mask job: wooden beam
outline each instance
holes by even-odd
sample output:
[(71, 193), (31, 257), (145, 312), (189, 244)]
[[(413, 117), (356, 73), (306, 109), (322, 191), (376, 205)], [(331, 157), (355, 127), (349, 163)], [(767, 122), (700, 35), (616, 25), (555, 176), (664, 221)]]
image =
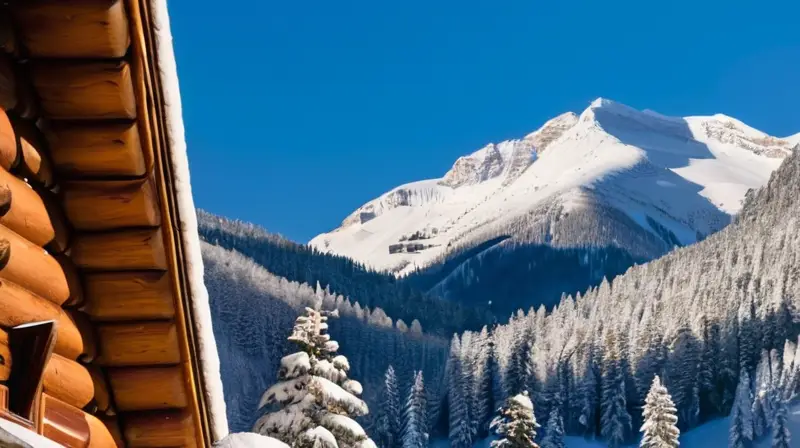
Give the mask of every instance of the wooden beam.
[(40, 247), (30, 242), (5, 226), (0, 225), (0, 277), (8, 280), (58, 305), (63, 304), (70, 296), (69, 286), (64, 272), (60, 264)]
[(0, 169), (0, 223), (34, 244), (43, 247), (55, 239), (55, 231), (47, 209), (41, 197), (26, 183), (4, 170)]
[(132, 413), (124, 415), (124, 434), (129, 447), (183, 447), (196, 446), (194, 435), (194, 424), (190, 412), (176, 411), (165, 411)]
[(122, 432), (120, 424), (117, 418), (113, 417), (107, 417), (100, 419), (107, 428), (113, 439), (116, 444), (116, 446), (122, 448), (126, 446)]
[(110, 389), (103, 369), (93, 362), (87, 366), (87, 368), (94, 384), (94, 404), (97, 412), (110, 416), (116, 415), (116, 411), (114, 408), (111, 397)]
[(66, 183), (63, 188), (63, 201), (67, 217), (76, 230), (94, 231), (138, 227), (156, 227), (160, 225), (160, 216), (157, 199), (152, 185), (152, 181), (148, 179), (138, 184), (123, 183), (120, 187), (112, 188), (104, 186), (94, 188), (86, 188), (87, 181), (77, 184)]
[(78, 408), (82, 408), (88, 404), (92, 399), (94, 394), (94, 384), (91, 376), (88, 370), (80, 364), (54, 353), (45, 369), (43, 381), (44, 391), (50, 395)]
[(0, 166), (5, 170), (9, 170), (17, 160), (17, 144), (16, 135), (9, 119), (5, 111), (0, 108)]
[(164, 251), (161, 228), (153, 229), (124, 231), (108, 233), (92, 233), (80, 234), (74, 238), (71, 250), (71, 254), (75, 262), (80, 268), (97, 271), (142, 270), (154, 269), (159, 270), (165, 270), (167, 266)]
[(175, 313), (169, 274), (165, 272), (153, 271), (127, 272), (90, 273), (85, 276), (86, 300), (83, 309), (94, 321), (117, 321), (171, 319)]
[(70, 294), (68, 300), (62, 304), (62, 306), (75, 307), (82, 305), (84, 302), (84, 295), (82, 281), (82, 277), (74, 263), (70, 257), (64, 254), (56, 254), (54, 257), (61, 267), (67, 281)]
[(122, 367), (127, 366), (158, 365), (172, 365), (180, 362), (180, 355), (175, 324), (171, 322), (147, 322), (132, 324), (105, 324), (98, 326), (98, 332), (101, 343), (101, 355), (98, 361), (101, 365)]
[(14, 127), (19, 149), (18, 158), (14, 171), (24, 178), (28, 179), (29, 183), (34, 184), (38, 184), (46, 188), (51, 188), (54, 184), (53, 171), (46, 148), (46, 141), (40, 130), (33, 121), (29, 120), (16, 119), (11, 121)]
[(96, 359), (98, 355), (98, 345), (93, 325), (86, 314), (76, 309), (67, 309), (66, 311), (74, 323), (79, 332), (80, 332), (83, 343), (83, 349), (78, 359), (82, 362), (86, 363), (90, 363)]
[(13, 12), (19, 27), (21, 41), (33, 57), (62, 58), (122, 58), (126, 53), (130, 40), (124, 2), (120, 0), (75, 0), (67, 2), (56, 0), (40, 0), (33, 2), (17, 2)]
[(101, 62), (76, 64), (49, 61), (31, 63), (32, 80), (38, 94), (44, 114), (51, 119), (132, 119), (136, 117), (136, 103), (129, 65), (124, 62)]
[(42, 298), (7, 280), (0, 280), (0, 326), (7, 327), (12, 327), (32, 322), (51, 320), (56, 321), (57, 338), (55, 344), (55, 352), (69, 359), (76, 359), (84, 350), (84, 343), (80, 332), (70, 316), (60, 307)]
[(187, 406), (187, 399), (181, 366), (169, 366), (167, 367), (146, 367), (109, 369), (109, 378), (118, 410), (122, 412), (133, 411), (184, 408)]
[(45, 130), (50, 145), (52, 158), (57, 172), (66, 178), (119, 177), (140, 177), (145, 175), (146, 167), (139, 136), (139, 131), (135, 122), (127, 123), (53, 123)]

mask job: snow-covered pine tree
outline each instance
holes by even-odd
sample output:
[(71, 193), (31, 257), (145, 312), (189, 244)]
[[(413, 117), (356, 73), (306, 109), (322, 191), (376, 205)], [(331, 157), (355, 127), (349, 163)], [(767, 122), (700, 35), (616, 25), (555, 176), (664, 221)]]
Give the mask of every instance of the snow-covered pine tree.
[(344, 356), (336, 355), (339, 346), (326, 332), (328, 327), (327, 318), (337, 316), (338, 312), (327, 312), (306, 308), (305, 313), (296, 319), (293, 332), (289, 339), (300, 347), (301, 351), (288, 355), (281, 359), (281, 366), (278, 374), (279, 382), (267, 390), (262, 398), (258, 408), (273, 405), (279, 408), (264, 415), (257, 420), (253, 431), (302, 448), (313, 446), (331, 446), (331, 434), (337, 447), (369, 448), (376, 446), (362, 428), (353, 418), (366, 415), (368, 411), (367, 405), (358, 397), (362, 392), (362, 386), (356, 381), (348, 379), (349, 363)]
[(539, 445), (535, 443), (536, 431), (539, 427), (534, 414), (533, 405), (526, 390), (519, 394), (508, 399), (505, 404), (499, 411), (499, 415), (494, 418), (490, 426), (493, 431), (498, 435), (498, 439), (491, 442), (491, 448), (539, 448)]
[(752, 443), (753, 437), (752, 396), (749, 377), (746, 368), (743, 368), (740, 375), (740, 379), (730, 417), (729, 444), (730, 448), (746, 448)]
[(646, 448), (677, 448), (679, 444), (678, 439), (680, 432), (677, 426), (677, 410), (666, 388), (662, 385), (659, 377), (655, 376), (649, 392), (646, 398), (643, 412), (644, 422), (640, 431), (644, 434), (640, 446)]
[(468, 402), (468, 398), (465, 394), (464, 382), (463, 363), (461, 357), (461, 343), (457, 335), (454, 335), (451, 345), (451, 349), (446, 369), (448, 393), (449, 419), (449, 440), (453, 448), (469, 448), (471, 445), (471, 435)]
[(410, 389), (404, 412), (404, 423), (402, 438), (402, 448), (426, 448), (428, 445), (429, 435), (427, 409), (427, 399), (425, 393), (423, 376), (421, 371), (414, 373), (414, 381)]
[(606, 331), (603, 361), (601, 430), (601, 434), (611, 448), (615, 448), (621, 446), (627, 438), (631, 427), (631, 417), (627, 411), (624, 373), (621, 368), (619, 348), (616, 336), (616, 330), (612, 329)]
[(375, 437), (379, 446), (383, 448), (397, 448), (402, 445), (401, 434), (400, 406), (397, 380), (394, 369), (390, 364), (385, 374), (385, 378), (381, 401), (375, 426)]
[(776, 403), (775, 418), (772, 425), (773, 431), (772, 444), (772, 448), (789, 448), (790, 446), (791, 435), (787, 425), (787, 411), (786, 400), (781, 399)]
[(772, 393), (771, 388), (772, 384), (770, 372), (770, 360), (768, 350), (762, 350), (760, 360), (757, 366), (754, 387), (752, 411), (753, 419), (754, 436), (757, 440), (768, 434), (771, 421), (771, 405), (770, 401)]
[(474, 342), (477, 344), (475, 351), (475, 375), (472, 394), (472, 419), (477, 438), (485, 438), (488, 434), (488, 427), (491, 419), (491, 415), (494, 408), (494, 402), (492, 394), (493, 390), (491, 339), (487, 327), (483, 327), (480, 333)]
[(547, 423), (544, 437), (541, 442), (540, 447), (543, 448), (565, 448), (564, 435), (564, 424), (559, 407), (554, 405), (551, 410)]

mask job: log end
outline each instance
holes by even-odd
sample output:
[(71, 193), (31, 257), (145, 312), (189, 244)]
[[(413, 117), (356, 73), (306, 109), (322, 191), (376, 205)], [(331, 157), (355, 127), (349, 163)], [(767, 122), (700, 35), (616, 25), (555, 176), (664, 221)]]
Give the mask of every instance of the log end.
[(11, 246), (10, 242), (6, 239), (0, 239), (0, 270), (6, 267), (10, 259), (11, 251)]
[(11, 208), (12, 194), (11, 190), (7, 184), (3, 185), (0, 185), (0, 217), (5, 216), (9, 212)]

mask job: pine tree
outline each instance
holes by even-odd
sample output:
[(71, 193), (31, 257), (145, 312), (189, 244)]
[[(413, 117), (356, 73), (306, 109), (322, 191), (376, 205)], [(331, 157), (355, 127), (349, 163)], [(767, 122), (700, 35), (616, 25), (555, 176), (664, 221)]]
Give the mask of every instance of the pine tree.
[(789, 448), (791, 439), (789, 430), (787, 424), (787, 409), (785, 400), (781, 399), (776, 403), (775, 418), (772, 426), (773, 430), (772, 447), (775, 448)]
[(631, 418), (627, 410), (624, 374), (621, 367), (619, 350), (614, 330), (608, 330), (605, 339), (605, 351), (603, 359), (603, 373), (602, 396), (601, 434), (611, 448), (615, 448), (621, 446), (627, 438), (631, 425)]
[(558, 406), (552, 406), (546, 427), (545, 435), (541, 442), (541, 448), (565, 448), (564, 435), (564, 423)]
[(269, 405), (278, 406), (277, 410), (267, 413), (257, 420), (253, 431), (291, 444), (301, 440), (304, 446), (328, 443), (331, 434), (339, 447), (367, 448), (375, 446), (358, 423), (352, 418), (366, 415), (368, 411), (367, 405), (358, 397), (362, 392), (362, 386), (356, 381), (348, 379), (349, 363), (344, 356), (336, 355), (340, 345), (327, 334), (328, 316), (339, 316), (336, 312), (322, 312), (306, 307), (305, 313), (296, 319), (293, 332), (289, 339), (300, 347), (301, 351), (288, 355), (281, 359), (281, 366), (278, 374), (279, 382), (265, 391), (258, 408)]
[(477, 344), (476, 351), (474, 389), (472, 393), (472, 411), (473, 426), (476, 432), (476, 438), (485, 438), (488, 434), (488, 428), (491, 418), (491, 414), (494, 408), (494, 401), (492, 396), (493, 382), (492, 374), (493, 370), (491, 338), (486, 327), (483, 328), (476, 341)]
[(743, 368), (740, 375), (740, 380), (737, 389), (736, 396), (730, 418), (731, 424), (729, 434), (729, 446), (732, 448), (747, 448), (753, 440), (752, 394), (751, 393), (749, 376), (746, 369)]
[(535, 442), (536, 430), (540, 427), (536, 421), (532, 403), (526, 391), (508, 399), (503, 407), (499, 410), (499, 414), (491, 423), (491, 428), (498, 435), (498, 439), (491, 442), (491, 448), (540, 448)]
[(423, 376), (421, 371), (414, 374), (414, 382), (410, 390), (405, 409), (404, 416), (405, 424), (402, 439), (402, 444), (403, 448), (427, 448), (429, 439), (428, 421), (427, 412), (427, 399), (425, 394)]
[(770, 369), (770, 358), (767, 350), (762, 350), (761, 357), (756, 369), (755, 386), (755, 392), (753, 396), (753, 403), (752, 408), (753, 420), (754, 436), (757, 440), (768, 434), (771, 421), (771, 405), (770, 401), (772, 394), (772, 385)]
[(659, 377), (655, 376), (649, 392), (645, 400), (643, 415), (645, 421), (640, 430), (643, 434), (640, 446), (648, 448), (677, 448), (679, 444), (678, 439), (680, 432), (677, 426), (677, 410), (666, 388), (662, 385)]
[(468, 398), (465, 394), (464, 382), (463, 365), (461, 357), (461, 344), (457, 335), (454, 335), (451, 345), (450, 356), (448, 360), (447, 369), (448, 402), (449, 408), (449, 439), (452, 447), (457, 448), (469, 448), (471, 445), (471, 433), (468, 403)]
[(384, 385), (382, 392), (382, 400), (379, 407), (375, 430), (375, 437), (380, 447), (385, 448), (397, 448), (401, 446), (400, 406), (397, 380), (394, 369), (391, 364), (386, 371)]

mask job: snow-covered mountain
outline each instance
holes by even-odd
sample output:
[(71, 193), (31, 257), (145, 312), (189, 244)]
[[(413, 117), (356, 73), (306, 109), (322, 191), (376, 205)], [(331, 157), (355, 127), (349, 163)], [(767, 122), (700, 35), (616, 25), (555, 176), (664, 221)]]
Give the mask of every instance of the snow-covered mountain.
[(441, 262), (454, 252), (492, 240), (506, 244), (537, 242), (557, 247), (622, 247), (637, 258), (651, 259), (678, 245), (687, 245), (727, 225), (740, 208), (747, 190), (763, 186), (800, 138), (800, 134), (783, 139), (770, 136), (728, 116), (667, 117), (648, 110), (640, 111), (601, 97), (579, 115), (570, 112), (558, 116), (524, 138), (489, 145), (457, 160), (444, 177), (401, 185), (360, 207), (346, 218), (339, 228), (316, 237), (309, 244), (322, 251), (348, 256), (377, 269), (404, 274)]

